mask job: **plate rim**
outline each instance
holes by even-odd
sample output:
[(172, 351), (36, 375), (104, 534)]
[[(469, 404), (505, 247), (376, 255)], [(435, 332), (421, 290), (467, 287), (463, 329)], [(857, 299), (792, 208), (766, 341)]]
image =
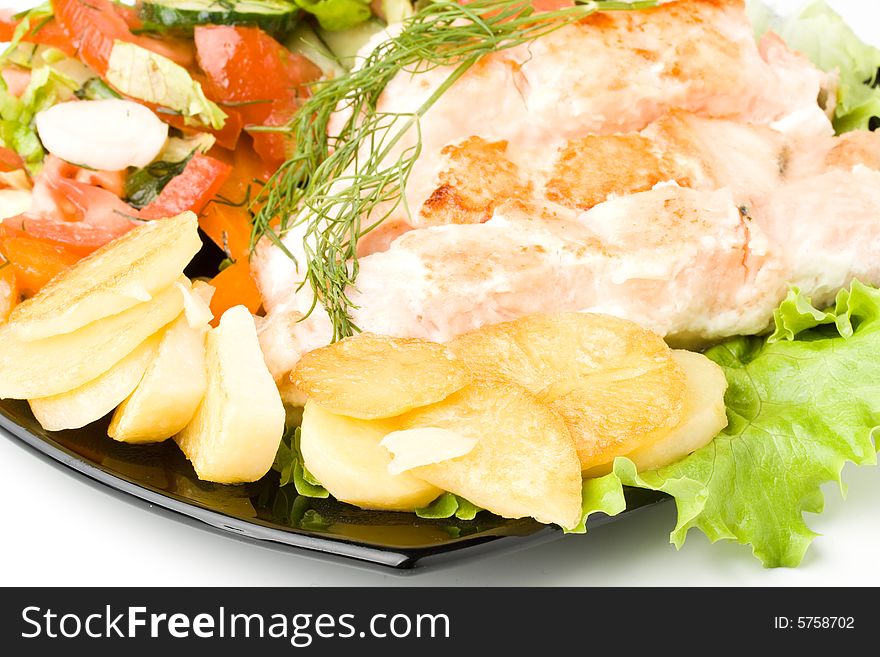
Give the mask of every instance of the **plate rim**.
[[(178, 499), (167, 493), (153, 489), (124, 475), (113, 473), (52, 439), (49, 431), (45, 437), (16, 422), (7, 406), (8, 399), (0, 403), (0, 434), (65, 473), (117, 498), (184, 524), (225, 537), (303, 557), (371, 570), (379, 569), (386, 574), (404, 575), (451, 566), (460, 561), (513, 552), (557, 539), (565, 535), (561, 529), (548, 525), (527, 534), (478, 534), (431, 546), (400, 548), (370, 544), (340, 537), (322, 537), (306, 530), (284, 527), (259, 518), (243, 519), (207, 507), (194, 500)], [(601, 512), (590, 517), (591, 530), (623, 516), (671, 499), (664, 495), (633, 508), (613, 518)]]

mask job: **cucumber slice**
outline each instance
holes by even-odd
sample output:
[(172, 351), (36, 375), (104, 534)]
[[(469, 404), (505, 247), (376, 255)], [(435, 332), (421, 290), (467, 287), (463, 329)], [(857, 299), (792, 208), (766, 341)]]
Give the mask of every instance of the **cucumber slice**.
[(140, 6), (140, 16), (147, 26), (153, 25), (162, 27), (189, 30), (198, 25), (246, 25), (259, 27), (269, 33), (277, 34), (289, 31), (297, 21), (300, 11), (295, 3), (287, 0), (144, 0)]
[(386, 28), (382, 22), (376, 19), (372, 19), (355, 27), (342, 31), (329, 31), (318, 28), (317, 33), (323, 42), (336, 57), (344, 68), (351, 70), (357, 62), (357, 55), (360, 49), (374, 36)]
[(320, 38), (308, 23), (302, 22), (283, 44), (293, 53), (302, 55), (320, 68), (325, 79), (333, 79), (346, 74), (347, 70), (339, 61), (336, 56)]

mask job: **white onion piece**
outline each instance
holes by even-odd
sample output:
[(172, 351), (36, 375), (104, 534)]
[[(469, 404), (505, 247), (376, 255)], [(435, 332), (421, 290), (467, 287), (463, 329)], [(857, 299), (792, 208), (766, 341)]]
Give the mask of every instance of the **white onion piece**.
[(50, 153), (70, 163), (99, 170), (118, 171), (131, 167), (144, 167), (157, 157), (167, 141), (168, 127), (147, 107), (128, 100), (109, 99), (105, 100), (64, 102), (36, 115), (36, 123), (39, 136), (45, 147)]
[(388, 467), (389, 474), (398, 475), (411, 469), (444, 461), (462, 456), (473, 450), (477, 443), (477, 439), (463, 436), (455, 432), (435, 427), (427, 427), (397, 431), (387, 434), (379, 443), (394, 456)]
[(2, 189), (0, 192), (0, 220), (16, 216), (26, 212), (30, 209), (31, 205), (32, 195), (30, 191), (14, 189)]

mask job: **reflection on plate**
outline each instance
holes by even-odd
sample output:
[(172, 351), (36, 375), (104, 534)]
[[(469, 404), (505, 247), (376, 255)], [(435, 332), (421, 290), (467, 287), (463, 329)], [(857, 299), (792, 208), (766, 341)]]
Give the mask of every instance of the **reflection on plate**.
[[(332, 500), (318, 500), (298, 496), (292, 485), (279, 488), (277, 474), (272, 472), (255, 484), (228, 486), (199, 481), (188, 461), (171, 441), (156, 445), (126, 445), (107, 438), (102, 422), (76, 431), (45, 432), (34, 419), (25, 402), (5, 401), (0, 402), (0, 426), (48, 459), (133, 500), (138, 499), (159, 510), (171, 512), (178, 518), (233, 536), (253, 540), (265, 545), (328, 558), (341, 558), (348, 562), (403, 570), (424, 567), (454, 559), (510, 550), (562, 536), (562, 531), (528, 520), (507, 520), (482, 511), (474, 521), (420, 519), (411, 514), (366, 511)], [(628, 492), (628, 511), (617, 518), (667, 498), (661, 494), (633, 490)], [(590, 519), (591, 530), (612, 519), (599, 514)], [(588, 540), (574, 535), (567, 540)]]

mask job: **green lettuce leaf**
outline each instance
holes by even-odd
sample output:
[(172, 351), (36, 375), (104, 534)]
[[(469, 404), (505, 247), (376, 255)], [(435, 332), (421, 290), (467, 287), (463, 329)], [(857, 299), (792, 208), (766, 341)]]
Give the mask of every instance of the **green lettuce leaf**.
[(586, 534), (588, 518), (592, 515), (600, 512), (610, 516), (614, 516), (624, 511), (626, 507), (626, 501), (621, 481), (615, 473), (598, 478), (584, 480), (582, 492), (582, 517), (579, 524), (565, 533)]
[[(875, 354), (880, 353), (880, 291), (854, 282), (850, 289), (839, 292), (834, 308), (824, 313), (813, 307), (805, 297), (793, 291), (777, 314), (776, 341), (755, 337), (735, 338), (711, 349), (705, 354), (724, 369), (729, 385), (726, 397), (729, 426), (708, 445), (680, 461), (656, 471), (638, 473), (633, 463), (622, 457), (615, 461), (613, 475), (624, 485), (666, 492), (677, 500), (678, 520), (670, 539), (680, 548), (690, 527), (699, 528), (713, 541), (725, 539), (751, 545), (753, 554), (769, 567), (798, 565), (816, 534), (808, 528), (802, 514), (822, 512), (824, 501), (820, 485), (835, 480), (846, 491), (839, 475), (847, 460), (862, 466), (877, 463), (873, 435), (880, 423), (880, 371)], [(605, 494), (614, 500), (614, 481), (604, 482)]]
[(36, 131), (35, 118), (38, 113), (58, 103), (71, 99), (79, 85), (73, 80), (49, 66), (43, 66), (32, 71), (30, 82), (20, 98), (11, 94), (0, 77), (0, 145), (10, 148), (20, 155), (30, 169), (35, 170), (42, 164), (45, 152)]
[(201, 125), (219, 130), (224, 127), (227, 116), (220, 107), (206, 97), (200, 84), (194, 81), (186, 69), (167, 58), (134, 44), (116, 40), (111, 51), (106, 78), (111, 85), (126, 96), (165, 108), (183, 116), (188, 125)]
[(366, 21), (373, 15), (370, 6), (370, 0), (294, 0), (297, 5), (307, 12), (314, 15), (323, 29), (331, 31), (339, 31), (349, 29)]
[(454, 517), (460, 520), (473, 520), (482, 509), (463, 498), (447, 492), (439, 496), (436, 500), (426, 507), (418, 509), (415, 512), (418, 517), (426, 519), (444, 519)]
[(293, 484), (296, 491), (300, 496), (312, 498), (329, 498), (329, 493), (308, 471), (304, 466), (300, 448), (300, 427), (295, 427), (285, 433), (280, 444), (273, 465), (273, 469), (280, 473), (279, 487), (283, 487)]
[(834, 125), (838, 133), (876, 127), (880, 122), (880, 49), (863, 43), (841, 17), (823, 0), (819, 0), (811, 3), (798, 12), (780, 20), (762, 2), (750, 2), (749, 11), (759, 36), (771, 29), (780, 35), (791, 48), (804, 53), (823, 71), (838, 71), (840, 76), (837, 106), (835, 112)]

